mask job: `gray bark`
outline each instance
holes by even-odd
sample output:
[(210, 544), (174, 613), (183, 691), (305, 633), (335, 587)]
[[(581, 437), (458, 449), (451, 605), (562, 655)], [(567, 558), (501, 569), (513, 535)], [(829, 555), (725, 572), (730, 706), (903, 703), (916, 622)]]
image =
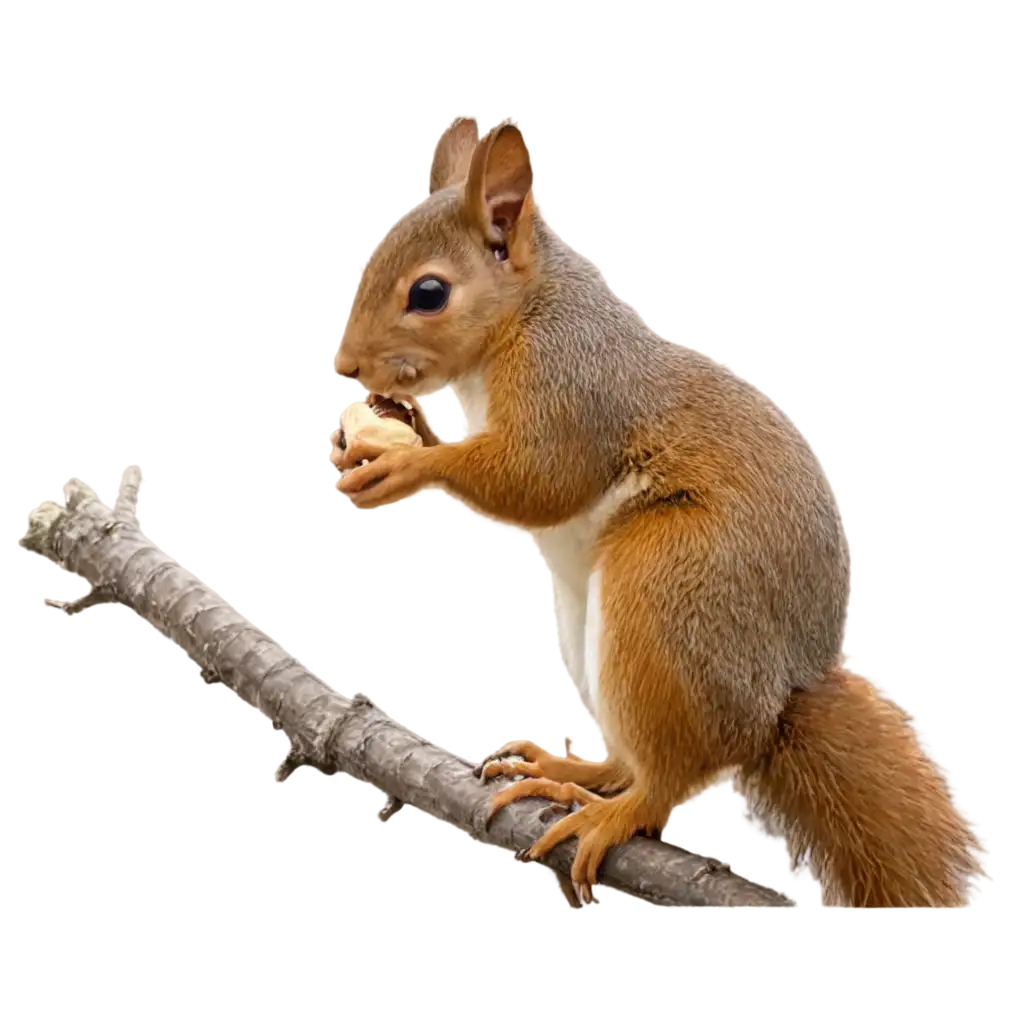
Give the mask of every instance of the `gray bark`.
[[(86, 578), (93, 588), (85, 598), (69, 603), (48, 602), (72, 615), (98, 602), (125, 604), (184, 649), (199, 666), (206, 682), (221, 682), (266, 715), (291, 740), (291, 749), (276, 775), (281, 781), (299, 766), (310, 765), (330, 775), (339, 770), (375, 785), (388, 795), (382, 821), (407, 803), (459, 827), (477, 840), (515, 850), (529, 846), (563, 810), (543, 800), (530, 798), (502, 811), (488, 824), (488, 799), (501, 780), (484, 785), (473, 775), (474, 764), (440, 749), (390, 719), (365, 696), (345, 697), (331, 689), (190, 573), (153, 544), (142, 532), (134, 511), (141, 473), (134, 466), (126, 470), (114, 509), (108, 508), (82, 481), (72, 480), (65, 486), (65, 507), (48, 501), (33, 512), (23, 546)], [(733, 874), (726, 865), (656, 840), (638, 837), (609, 853), (600, 871), (600, 882), (659, 905), (790, 906), (788, 898)], [(575, 851), (575, 841), (560, 845), (545, 862), (559, 874), (566, 897), (573, 901), (572, 890), (564, 883)]]

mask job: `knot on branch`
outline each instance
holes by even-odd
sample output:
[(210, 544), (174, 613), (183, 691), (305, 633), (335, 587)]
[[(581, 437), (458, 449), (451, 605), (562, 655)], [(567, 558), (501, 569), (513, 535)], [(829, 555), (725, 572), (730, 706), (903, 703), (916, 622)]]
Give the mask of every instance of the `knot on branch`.
[(81, 598), (71, 602), (66, 602), (49, 599), (43, 600), (46, 605), (63, 611), (70, 616), (80, 612), (95, 605), (106, 603), (117, 603), (119, 598), (112, 584), (102, 584), (92, 588), (89, 593)]
[(274, 776), (278, 781), (307, 779), (311, 777), (324, 781), (325, 777), (339, 782), (344, 781), (344, 768), (335, 753), (338, 737), (347, 724), (357, 715), (373, 707), (373, 701), (357, 695), (350, 698), (349, 706), (344, 712), (327, 717), (310, 741), (299, 735), (292, 736), (287, 751), (274, 770)]
[(201, 670), (201, 678), (208, 684), (220, 683), (223, 682), (218, 670), (212, 665), (206, 665)]
[[(275, 773), (276, 780), (280, 782), (287, 780), (298, 767), (308, 766), (317, 767), (324, 775), (334, 775), (338, 769), (329, 759), (327, 752), (329, 745), (318, 742), (314, 750), (307, 750), (297, 738), (292, 737), (290, 751)], [(281, 727), (278, 723), (274, 722), (275, 727)]]

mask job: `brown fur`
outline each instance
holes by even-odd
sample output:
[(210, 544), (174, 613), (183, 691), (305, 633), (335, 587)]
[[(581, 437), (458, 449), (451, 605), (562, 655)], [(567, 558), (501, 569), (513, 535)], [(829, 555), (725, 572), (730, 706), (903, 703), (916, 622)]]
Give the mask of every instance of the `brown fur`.
[[(922, 754), (903, 715), (861, 681), (838, 672), (849, 587), (849, 555), (835, 499), (818, 462), (798, 430), (765, 396), (714, 361), (654, 335), (632, 308), (612, 294), (597, 269), (550, 231), (533, 202), (530, 158), (518, 128), (500, 124), (469, 151), (476, 125), (459, 119), (437, 143), (429, 198), (394, 225), (366, 266), (335, 365), (376, 392), (419, 395), (479, 377), (487, 397), (486, 423), (465, 440), (385, 453), (348, 449), (337, 462), (353, 469), (338, 485), (360, 509), (378, 507), (435, 484), (489, 516), (538, 531), (584, 517), (611, 488), (628, 478), (645, 482), (605, 523), (592, 552), (602, 620), (598, 717), (610, 754), (603, 765), (552, 756), (534, 746), (513, 795), (574, 785), (621, 793), (597, 797), (555, 825), (529, 852), (540, 857), (571, 834), (581, 838), (572, 878), (586, 899), (605, 851), (638, 830), (658, 832), (674, 807), (733, 767), (756, 809), (787, 836), (796, 857), (806, 856), (823, 883), (826, 901), (865, 905), (957, 905), (977, 867), (972, 833), (952, 807), (938, 771)], [(409, 284), (428, 271), (451, 282), (449, 304), (435, 315), (416, 315), (405, 308)]]
[(881, 697), (870, 682), (838, 669), (814, 689), (793, 694), (781, 716), (778, 733), (767, 750), (742, 767), (735, 782), (771, 832), (785, 836), (795, 865), (805, 860), (822, 884), (824, 903), (869, 907), (953, 906), (965, 904), (969, 877), (981, 870), (973, 852), (979, 848), (975, 837), (953, 807), (943, 775), (922, 752), (906, 715), (897, 705)]

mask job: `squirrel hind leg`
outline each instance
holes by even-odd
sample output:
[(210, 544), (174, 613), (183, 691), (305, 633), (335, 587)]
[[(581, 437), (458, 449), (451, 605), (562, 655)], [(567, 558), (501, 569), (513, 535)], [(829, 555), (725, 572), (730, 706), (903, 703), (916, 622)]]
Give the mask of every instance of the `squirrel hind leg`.
[[(637, 530), (651, 532), (651, 523), (635, 522), (605, 539), (598, 577), (599, 584), (590, 598), (598, 608), (587, 608), (589, 671), (595, 673), (596, 716), (608, 746), (628, 764), (633, 781), (630, 789), (646, 794), (647, 802), (673, 807), (688, 800), (763, 746), (764, 716), (759, 705), (747, 706), (731, 697), (707, 671), (708, 652), (697, 650), (678, 623), (704, 623), (710, 613), (704, 602), (706, 594), (696, 548), (692, 544), (686, 556), (670, 563), (672, 576), (661, 581), (663, 587), (650, 586), (650, 565), (634, 557)], [(674, 538), (659, 537), (656, 549), (664, 552)], [(650, 536), (639, 538), (650, 544)]]
[[(644, 567), (631, 559), (616, 559), (613, 544), (606, 544), (602, 563), (588, 595), (587, 624), (588, 671), (596, 672), (597, 717), (609, 747), (627, 763), (625, 790), (606, 798), (593, 796), (575, 801), (581, 807), (552, 825), (524, 854), (522, 859), (543, 859), (559, 844), (575, 836), (579, 842), (570, 877), (582, 902), (590, 902), (600, 867), (609, 850), (638, 834), (659, 835), (674, 808), (718, 778), (722, 770), (737, 764), (736, 749), (721, 739), (721, 732), (709, 718), (695, 668), (687, 664), (685, 649), (665, 642), (664, 616), (644, 579)], [(566, 796), (569, 790), (531, 778), (510, 787), (514, 794)], [(546, 767), (578, 778), (589, 763), (555, 757)], [(537, 749), (523, 746), (511, 752), (537, 757)]]
[[(673, 623), (707, 615), (705, 574), (700, 563), (700, 548), (689, 534), (677, 534), (678, 521), (665, 532), (663, 522), (638, 517), (604, 537), (598, 565), (589, 580), (584, 641), (588, 687), (608, 747), (627, 765), (627, 786), (615, 796), (590, 801), (556, 823), (526, 852), (527, 859), (541, 859), (564, 840), (577, 836), (579, 843), (570, 877), (585, 903), (590, 899), (600, 866), (609, 850), (638, 834), (660, 835), (674, 807), (693, 796), (743, 760), (744, 753), (759, 742), (762, 727), (757, 707), (738, 721), (724, 722), (708, 692), (713, 689), (687, 643), (676, 643)], [(651, 549), (652, 535), (658, 542), (652, 549), (664, 553), (674, 542), (682, 547), (670, 588), (674, 602), (665, 603), (663, 590), (651, 586), (651, 563), (636, 557), (636, 550)], [(558, 759), (567, 772), (579, 771), (574, 761)]]

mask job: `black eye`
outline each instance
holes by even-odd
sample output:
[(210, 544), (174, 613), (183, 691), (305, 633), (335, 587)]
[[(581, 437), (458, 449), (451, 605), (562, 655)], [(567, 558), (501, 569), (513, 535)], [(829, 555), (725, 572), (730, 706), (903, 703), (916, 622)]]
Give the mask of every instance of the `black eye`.
[(435, 276), (425, 276), (418, 279), (410, 288), (407, 307), (407, 311), (432, 314), (440, 312), (446, 306), (451, 288), (449, 283)]

